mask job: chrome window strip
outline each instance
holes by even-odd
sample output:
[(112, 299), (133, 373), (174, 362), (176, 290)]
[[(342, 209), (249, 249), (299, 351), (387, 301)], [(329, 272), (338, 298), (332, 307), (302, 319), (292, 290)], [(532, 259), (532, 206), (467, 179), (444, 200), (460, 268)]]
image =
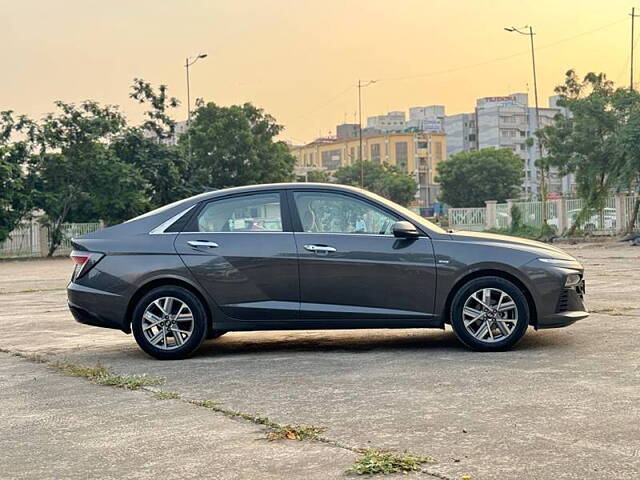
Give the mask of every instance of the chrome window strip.
[(150, 235), (167, 234), (176, 234), (180, 232), (165, 232), (165, 230), (195, 207), (195, 204), (181, 212), (175, 215), (161, 224), (159, 225), (149, 232)]

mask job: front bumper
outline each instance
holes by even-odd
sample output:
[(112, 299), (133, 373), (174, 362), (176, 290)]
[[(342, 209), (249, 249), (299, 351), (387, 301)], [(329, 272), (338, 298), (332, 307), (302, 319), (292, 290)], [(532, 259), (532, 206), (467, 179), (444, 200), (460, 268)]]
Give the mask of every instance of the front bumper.
[(578, 286), (569, 288), (562, 289), (558, 297), (554, 312), (541, 317), (538, 320), (537, 328), (541, 329), (552, 328), (558, 328), (570, 325), (589, 316), (584, 300), (584, 293), (585, 291), (584, 280)]
[(546, 316), (538, 319), (537, 329), (542, 329), (559, 328), (571, 325), (577, 321), (588, 317), (589, 313), (586, 311), (567, 311)]

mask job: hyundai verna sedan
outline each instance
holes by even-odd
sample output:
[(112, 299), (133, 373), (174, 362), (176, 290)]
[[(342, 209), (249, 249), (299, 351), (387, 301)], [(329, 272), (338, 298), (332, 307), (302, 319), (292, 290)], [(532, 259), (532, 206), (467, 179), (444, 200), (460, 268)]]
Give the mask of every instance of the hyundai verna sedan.
[(141, 349), (159, 359), (180, 359), (193, 353), (205, 339), (216, 338), (229, 331), (307, 329), (405, 328), (443, 328), (449, 323), (460, 341), (474, 350), (492, 351), (509, 349), (520, 340), (529, 326), (536, 329), (562, 327), (585, 317), (583, 267), (575, 258), (550, 245), (512, 237), (479, 233), (446, 231), (410, 211), (379, 196), (357, 188), (329, 184), (293, 183), (232, 188), (198, 195), (161, 208), (121, 224), (73, 240), (75, 269), (68, 290), (69, 306), (75, 318), (81, 323), (132, 332)]

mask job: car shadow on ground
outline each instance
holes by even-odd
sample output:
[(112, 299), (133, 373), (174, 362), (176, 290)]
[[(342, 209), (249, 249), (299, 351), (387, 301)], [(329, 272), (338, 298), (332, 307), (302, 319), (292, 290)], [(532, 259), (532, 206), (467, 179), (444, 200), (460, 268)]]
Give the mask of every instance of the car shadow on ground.
[[(383, 330), (354, 330), (349, 331), (305, 332), (288, 331), (284, 332), (267, 332), (229, 333), (221, 338), (204, 342), (196, 354), (197, 357), (220, 356), (243, 354), (279, 352), (348, 352), (393, 351), (450, 353), (471, 352), (456, 337), (452, 331), (430, 330), (395, 331)], [(570, 338), (560, 332), (555, 335), (551, 332), (538, 332), (530, 331), (513, 350), (524, 351), (563, 347), (572, 342)]]

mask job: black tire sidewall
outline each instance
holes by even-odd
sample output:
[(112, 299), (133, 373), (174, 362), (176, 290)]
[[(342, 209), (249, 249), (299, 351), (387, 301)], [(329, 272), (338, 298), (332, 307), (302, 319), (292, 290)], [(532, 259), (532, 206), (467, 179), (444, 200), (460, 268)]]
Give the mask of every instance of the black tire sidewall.
[[(512, 282), (500, 277), (487, 276), (474, 279), (463, 285), (456, 293), (452, 301), (450, 321), (454, 332), (460, 341), (470, 348), (480, 351), (499, 351), (506, 350), (514, 346), (525, 334), (530, 322), (530, 312), (527, 300), (522, 290)], [(497, 288), (509, 294), (516, 304), (518, 311), (518, 321), (514, 331), (506, 339), (493, 343), (481, 342), (470, 334), (464, 326), (462, 312), (464, 304), (469, 295), (483, 288)]]
[[(204, 340), (207, 332), (207, 315), (200, 299), (190, 291), (181, 287), (175, 286), (164, 286), (153, 289), (142, 297), (138, 302), (133, 312), (132, 319), (132, 331), (135, 339), (142, 350), (155, 358), (163, 360), (180, 359), (187, 357), (194, 353)], [(170, 350), (162, 350), (152, 345), (146, 338), (142, 330), (142, 317), (148, 305), (159, 298), (169, 296), (174, 297), (186, 303), (191, 310), (194, 318), (194, 329), (192, 335), (183, 345), (178, 348)]]

